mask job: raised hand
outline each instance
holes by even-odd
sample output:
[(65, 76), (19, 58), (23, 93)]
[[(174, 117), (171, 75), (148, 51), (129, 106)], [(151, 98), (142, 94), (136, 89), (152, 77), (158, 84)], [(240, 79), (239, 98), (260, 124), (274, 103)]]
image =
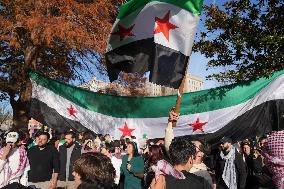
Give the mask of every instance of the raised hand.
[(9, 144), (9, 143), (4, 147), (2, 156), (0, 158), (3, 160), (7, 159), (7, 157), (9, 154), (12, 148), (12, 144)]

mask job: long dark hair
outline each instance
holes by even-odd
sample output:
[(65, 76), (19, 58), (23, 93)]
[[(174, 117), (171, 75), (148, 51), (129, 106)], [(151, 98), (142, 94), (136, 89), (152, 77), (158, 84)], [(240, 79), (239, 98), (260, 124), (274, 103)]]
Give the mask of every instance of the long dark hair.
[(130, 141), (126, 144), (128, 144), (132, 145), (133, 149), (133, 157), (135, 157), (139, 156), (137, 144), (135, 142), (131, 141)]
[(164, 159), (164, 155), (161, 147), (157, 145), (153, 145), (149, 147), (149, 158), (148, 163), (149, 161), (149, 166), (156, 165), (158, 161)]

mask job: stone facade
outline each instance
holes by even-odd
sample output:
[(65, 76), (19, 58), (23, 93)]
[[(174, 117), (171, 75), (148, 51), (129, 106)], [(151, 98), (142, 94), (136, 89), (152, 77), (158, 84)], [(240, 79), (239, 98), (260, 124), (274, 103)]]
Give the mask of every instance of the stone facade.
[[(155, 84), (150, 82), (146, 82), (145, 85), (145, 96), (162, 96), (173, 95), (177, 94), (177, 89), (175, 89)], [(95, 77), (91, 80), (81, 85), (80, 87), (96, 92), (108, 93), (109, 89), (110, 83), (99, 80), (98, 81)], [(186, 77), (184, 89), (184, 93), (186, 93), (201, 90), (203, 89), (203, 79), (197, 76), (194, 76), (187, 74)], [(116, 84), (116, 88), (117, 94), (122, 96), (126, 96), (128, 95), (124, 92), (128, 90), (126, 90), (125, 86), (122, 86), (118, 84)]]

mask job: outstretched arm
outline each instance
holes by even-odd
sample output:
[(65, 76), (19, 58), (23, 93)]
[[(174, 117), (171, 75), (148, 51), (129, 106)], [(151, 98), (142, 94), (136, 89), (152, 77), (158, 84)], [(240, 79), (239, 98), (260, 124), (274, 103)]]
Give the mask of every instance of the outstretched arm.
[(179, 114), (175, 113), (172, 109), (169, 113), (168, 125), (165, 131), (165, 147), (167, 152), (169, 151), (169, 147), (174, 137), (173, 129), (172, 127), (172, 123), (177, 121), (179, 118)]

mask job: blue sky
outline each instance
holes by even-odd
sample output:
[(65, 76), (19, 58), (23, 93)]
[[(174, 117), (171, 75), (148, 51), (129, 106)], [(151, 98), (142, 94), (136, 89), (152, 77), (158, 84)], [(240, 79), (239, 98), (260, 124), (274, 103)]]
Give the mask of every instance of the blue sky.
[[(206, 76), (210, 75), (212, 73), (221, 71), (221, 69), (214, 69), (206, 70), (206, 66), (209, 59), (205, 58), (206, 57), (199, 53), (192, 53), (189, 64), (188, 71), (190, 74), (194, 75), (199, 76), (204, 79), (204, 84), (203, 88), (206, 89), (212, 88), (220, 86), (220, 82), (219, 84), (216, 80), (206, 80)], [(204, 3), (205, 5), (209, 5), (214, 4), (220, 6), (222, 6), (223, 3), (227, 1), (223, 0), (205, 0)], [(199, 32), (205, 29), (203, 21), (200, 21), (199, 24), (198, 31), (196, 32)], [(201, 15), (201, 20), (205, 20), (205, 16), (203, 15)]]
[[(206, 76), (214, 72), (217, 72), (221, 70), (219, 69), (214, 69), (216, 70), (209, 69), (211, 70), (206, 70), (206, 66), (209, 59), (206, 59), (202, 54), (198, 53), (192, 53), (190, 59), (188, 71), (190, 74), (202, 77), (204, 80), (204, 89), (212, 88), (216, 87), (220, 85), (217, 81), (211, 80), (210, 81), (206, 80), (205, 79)], [(205, 5), (215, 4), (219, 6), (222, 6), (223, 3), (227, 1), (224, 0), (205, 0), (204, 3)], [(202, 30), (204, 30), (204, 25), (201, 21), (199, 24), (198, 31), (196, 32), (200, 32)], [(106, 80), (108, 79), (104, 76), (95, 74), (98, 79)], [(79, 81), (75, 81), (71, 83), (77, 85), (78, 85)], [(90, 78), (90, 74), (87, 79), (86, 76), (84, 79), (88, 80)], [(0, 102), (0, 106), (3, 106), (3, 103)], [(97, 73), (99, 72), (95, 71), (93, 72)], [(93, 67), (94, 69), (96, 68), (94, 67)], [(83, 73), (82, 73), (83, 75), (85, 74)]]
[[(190, 74), (198, 76), (204, 79), (204, 84), (203, 88), (206, 89), (212, 88), (220, 86), (220, 85), (217, 81), (211, 80), (206, 80), (206, 76), (207, 76), (212, 73), (221, 71), (221, 69), (214, 69), (206, 70), (206, 66), (209, 59), (205, 58), (206, 57), (199, 53), (192, 53), (189, 64), (188, 71)], [(204, 3), (205, 5), (209, 5), (214, 4), (220, 6), (222, 6), (223, 3), (227, 1), (223, 0), (205, 0)], [(198, 31), (196, 32), (199, 32), (205, 29), (204, 27), (204, 23), (201, 21), (199, 23)], [(98, 79), (108, 81), (108, 78), (99, 74), (97, 74), (96, 77)], [(202, 20), (205, 20), (205, 16), (203, 15), (201, 15)]]
[(221, 85), (215, 80), (206, 80), (206, 76), (207, 76), (212, 73), (217, 72), (218, 72), (218, 69), (214, 69), (214, 70), (211, 69), (207, 71), (206, 69), (207, 61), (208, 63), (209, 59), (207, 59), (202, 55), (199, 53), (193, 53), (190, 58), (189, 66), (188, 69), (188, 73), (203, 78), (204, 82), (203, 89), (207, 89), (217, 87)]

